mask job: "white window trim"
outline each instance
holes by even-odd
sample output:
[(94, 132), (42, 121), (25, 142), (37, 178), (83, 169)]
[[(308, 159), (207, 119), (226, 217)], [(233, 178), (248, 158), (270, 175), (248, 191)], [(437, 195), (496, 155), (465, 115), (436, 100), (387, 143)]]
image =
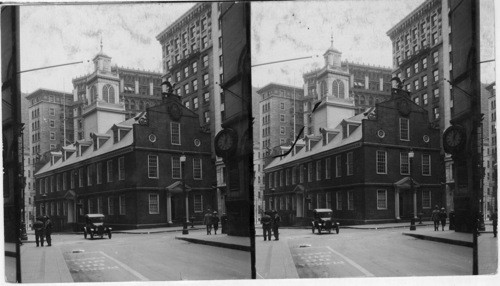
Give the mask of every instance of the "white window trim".
[[(429, 190), (423, 190), (422, 193), (422, 208), (425, 209), (431, 209), (432, 203), (432, 198), (431, 191)], [(429, 204), (428, 206), (424, 206), (423, 204), (424, 200), (424, 193), (427, 192), (428, 192), (429, 196)]]
[[(148, 198), (148, 202), (149, 214), (160, 214), (160, 205), (159, 194), (153, 193), (149, 193)], [(152, 211), (151, 206), (152, 206), (152, 202), (151, 198), (152, 196), (156, 197), (156, 199), (157, 211)]]
[[(387, 190), (383, 189), (377, 189), (377, 198), (376, 200), (377, 210), (386, 210), (388, 209), (387, 200)], [(379, 199), (379, 191), (383, 191), (385, 194), (385, 208), (379, 207), (378, 203)]]
[[(193, 211), (196, 213), (202, 213), (203, 211), (203, 195), (201, 194), (194, 194), (193, 197)], [(200, 208), (198, 211), (195, 207), (196, 203), (196, 197), (199, 196), (200, 200)]]
[[(403, 175), (409, 175), (410, 173), (410, 168), (411, 168), (410, 164), (410, 160), (409, 156), (407, 152), (400, 152), (400, 174)], [(403, 171), (403, 163), (406, 163), (408, 167), (407, 169), (409, 171), (405, 173)], [(407, 161), (405, 162), (403, 162), (403, 156), (406, 155)]]
[[(200, 158), (193, 158), (193, 179), (196, 180), (201, 180), (203, 179), (202, 164), (202, 159)], [(195, 161), (199, 161), (200, 177), (195, 177)]]
[[(401, 141), (410, 141), (410, 130), (409, 119), (400, 117), (399, 120), (399, 137)], [(402, 138), (402, 130), (401, 128), (402, 120), (407, 120), (406, 124), (407, 126), (408, 134), (408, 138)]]
[[(171, 144), (174, 145), (181, 145), (181, 127), (180, 123), (174, 122), (170, 122), (170, 134)], [(178, 138), (179, 138), (178, 142), (173, 142), (173, 127), (174, 125), (178, 126)]]
[[(171, 167), (172, 179), (181, 179), (182, 177), (182, 162), (180, 162), (180, 157), (172, 157), (171, 160)], [(174, 159), (178, 159), (179, 161), (179, 168), (180, 172), (179, 173), (179, 177), (174, 177)]]
[[(421, 157), (421, 162), (422, 162), (421, 166), (421, 170), (422, 176), (430, 176), (432, 175), (431, 162), (431, 156), (428, 154), (422, 154)], [(429, 164), (428, 162), (429, 168), (429, 172), (428, 174), (424, 174), (424, 163), (423, 165), (424, 160), (424, 156), (428, 156), (429, 160)]]
[[(387, 174), (387, 160), (388, 162), (387, 157), (387, 152), (385, 151), (380, 150), (376, 150), (376, 173), (379, 174)], [(384, 159), (385, 163), (385, 168), (384, 166), (385, 172), (379, 172), (378, 167), (378, 152), (382, 152), (384, 153), (385, 161)]]
[[(157, 155), (148, 155), (148, 170), (147, 168), (148, 174), (148, 178), (153, 179), (158, 179), (159, 177), (159, 159)], [(150, 165), (150, 158), (156, 158), (156, 166), (154, 166)], [(150, 168), (152, 168), (152, 167), (156, 168), (156, 174), (153, 176), (150, 175)]]

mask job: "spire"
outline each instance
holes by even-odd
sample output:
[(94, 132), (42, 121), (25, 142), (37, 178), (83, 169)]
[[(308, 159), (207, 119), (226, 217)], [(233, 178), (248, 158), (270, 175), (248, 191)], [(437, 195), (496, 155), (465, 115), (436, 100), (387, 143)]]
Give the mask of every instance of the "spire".
[(334, 48), (333, 45), (333, 31), (331, 34), (331, 44), (330, 48), (334, 49), (332, 48)]
[(101, 33), (100, 47), (100, 53), (103, 53), (103, 48), (102, 39), (102, 35)]

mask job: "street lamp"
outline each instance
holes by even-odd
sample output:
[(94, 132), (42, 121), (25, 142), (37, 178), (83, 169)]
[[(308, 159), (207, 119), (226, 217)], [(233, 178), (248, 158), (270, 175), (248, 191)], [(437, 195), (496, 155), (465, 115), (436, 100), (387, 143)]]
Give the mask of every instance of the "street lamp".
[[(410, 190), (413, 195), (414, 192), (414, 185), (412, 175), (412, 169), (414, 154), (413, 150), (410, 150), (409, 154), (408, 152), (409, 161), (409, 165), (410, 183)], [(411, 220), (410, 230), (416, 230), (415, 221), (415, 215), (416, 214), (412, 213)]]
[(181, 165), (182, 179), (182, 186), (185, 202), (185, 219), (183, 223), (183, 228), (182, 233), (183, 235), (188, 234), (189, 234), (188, 227), (189, 212), (188, 207), (188, 199), (185, 184), (185, 173), (184, 169), (185, 165), (186, 157), (185, 155), (181, 155), (180, 158)]

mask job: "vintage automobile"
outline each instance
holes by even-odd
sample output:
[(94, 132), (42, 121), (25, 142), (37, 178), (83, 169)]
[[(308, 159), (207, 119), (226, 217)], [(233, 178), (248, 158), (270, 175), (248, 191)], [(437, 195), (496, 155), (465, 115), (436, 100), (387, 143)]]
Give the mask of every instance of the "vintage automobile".
[(91, 240), (92, 238), (93, 240), (94, 236), (100, 236), (101, 239), (106, 234), (111, 240), (112, 234), (111, 232), (112, 228), (105, 226), (104, 222), (105, 216), (102, 214), (86, 214), (85, 217), (85, 224), (83, 228), (84, 238), (86, 239), (88, 234), (89, 235)]
[(335, 230), (338, 235), (339, 231), (339, 223), (333, 220), (332, 215), (333, 211), (330, 209), (314, 209), (313, 211), (312, 232), (315, 233), (316, 228), (319, 235), (323, 231), (328, 231), (328, 233), (331, 233), (332, 229), (336, 229)]

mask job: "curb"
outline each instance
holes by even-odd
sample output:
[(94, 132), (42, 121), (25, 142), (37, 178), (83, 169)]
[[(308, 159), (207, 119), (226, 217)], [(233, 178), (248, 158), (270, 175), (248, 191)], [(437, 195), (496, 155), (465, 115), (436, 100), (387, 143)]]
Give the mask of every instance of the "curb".
[(192, 238), (186, 237), (182, 237), (176, 236), (175, 239), (187, 241), (193, 243), (206, 245), (218, 247), (226, 248), (244, 251), (250, 252), (251, 250), (251, 246), (237, 245), (239, 244), (224, 243), (216, 241), (209, 241), (201, 239)]
[(473, 244), (472, 242), (457, 240), (445, 238), (429, 236), (420, 234), (406, 233), (401, 233), (404, 235), (410, 236), (414, 237), (418, 239), (433, 241), (438, 242), (451, 244), (461, 246), (469, 247), (473, 248)]

